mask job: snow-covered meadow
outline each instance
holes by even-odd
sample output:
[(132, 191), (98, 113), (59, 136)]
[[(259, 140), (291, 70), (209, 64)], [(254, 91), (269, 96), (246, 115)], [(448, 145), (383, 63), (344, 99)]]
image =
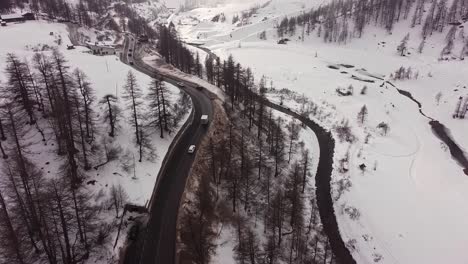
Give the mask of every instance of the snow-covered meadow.
[[(211, 8), (200, 8), (170, 17), (182, 37), (188, 42), (202, 43), (223, 59), (231, 54), (244, 66), (251, 67), (258, 81), (263, 74), (271, 79), (277, 89), (286, 88), (305, 96), (317, 105), (319, 111), (312, 117), (331, 131), (347, 119), (356, 140), (351, 144), (337, 140), (333, 181), (338, 182), (348, 181), (352, 184), (334, 204), (343, 240), (347, 243), (357, 263), (444, 263), (465, 263), (466, 256), (464, 248), (468, 241), (468, 207), (464, 204), (467, 199), (468, 176), (463, 173), (463, 168), (453, 160), (445, 144), (434, 135), (429, 124), (429, 120), (420, 113), (417, 104), (401, 94), (384, 80), (391, 81), (399, 89), (409, 91), (422, 105), (422, 110), (426, 115), (443, 123), (450, 131), (453, 138), (463, 150), (468, 148), (468, 141), (464, 134), (468, 129), (468, 121), (451, 118), (460, 96), (467, 96), (467, 62), (459, 60), (439, 61), (439, 55), (444, 45), (445, 33), (436, 33), (427, 39), (423, 53), (416, 52), (420, 43), (421, 26), (410, 28), (407, 21), (399, 22), (391, 35), (381, 29), (370, 26), (366, 29), (362, 38), (350, 40), (347, 44), (327, 44), (313, 32), (302, 41), (300, 27), (287, 45), (278, 45), (274, 25), (286, 15), (295, 15), (327, 1), (286, 1), (274, 0), (257, 12), (245, 25), (231, 25), (232, 18), (241, 12), (263, 4), (268, 1), (232, 3)], [(413, 73), (418, 72), (418, 78), (404, 81), (393, 81), (389, 75), (402, 66), (412, 68)], [(402, 57), (397, 54), (397, 47), (407, 33), (411, 33), (408, 47), (410, 55)], [(367, 120), (362, 125), (357, 122), (357, 114), (365, 104), (368, 110)], [(340, 96), (335, 89), (346, 88), (350, 85), (354, 86), (353, 96)], [(340, 172), (341, 161), (349, 155), (348, 172)], [(385, 136), (377, 126), (383, 122), (389, 125), (389, 132)], [(225, 23), (211, 21), (214, 16), (223, 13), (226, 17)], [(348, 208), (356, 208), (360, 216), (351, 220)], [(286, 99), (285, 103), (298, 110), (300, 105)], [(259, 40), (259, 33), (267, 32), (267, 40)], [(460, 40), (454, 49), (457, 54), (461, 48)], [(368, 89), (364, 95), (360, 92), (365, 85)], [(367, 167), (364, 171), (358, 167), (363, 164)], [(271, 95), (271, 99), (280, 101), (278, 97)], [(439, 103), (435, 97), (441, 92)]]

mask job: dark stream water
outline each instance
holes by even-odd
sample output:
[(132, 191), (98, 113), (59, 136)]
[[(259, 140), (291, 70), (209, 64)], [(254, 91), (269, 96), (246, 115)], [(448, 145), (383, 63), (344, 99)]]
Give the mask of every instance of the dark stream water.
[(434, 118), (428, 116), (424, 113), (422, 109), (422, 104), (418, 100), (414, 98), (410, 92), (398, 89), (397, 87), (390, 82), (387, 81), (387, 83), (394, 87), (400, 94), (408, 98), (417, 104), (419, 108), (419, 112), (425, 117), (429, 119), (429, 125), (431, 126), (433, 134), (440, 140), (445, 143), (448, 147), (452, 157), (462, 168), (464, 173), (468, 176), (468, 160), (465, 151), (457, 144), (453, 138), (449, 129), (437, 120), (433, 119)]

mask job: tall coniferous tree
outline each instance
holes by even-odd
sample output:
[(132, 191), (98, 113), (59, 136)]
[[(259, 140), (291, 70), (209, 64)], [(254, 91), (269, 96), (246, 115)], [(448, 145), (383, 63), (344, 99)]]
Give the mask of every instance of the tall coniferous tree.
[(67, 158), (68, 164), (66, 169), (67, 173), (72, 180), (70, 183), (76, 187), (81, 180), (78, 171), (78, 166), (75, 158), (77, 151), (75, 147), (75, 140), (74, 117), (76, 112), (74, 107), (69, 107), (74, 105), (73, 99), (77, 95), (73, 87), (74, 83), (68, 72), (69, 68), (63, 55), (58, 50), (54, 50), (53, 55), (53, 61), (54, 75), (57, 82), (57, 89), (59, 96), (57, 111), (57, 122), (62, 129), (63, 136), (66, 140)]
[(15, 55), (10, 53), (11, 54), (7, 54), (7, 66), (6, 70), (8, 81), (8, 89), (3, 91), (4, 96), (8, 96), (10, 100), (15, 101), (19, 101), (27, 115), (29, 119), (29, 123), (33, 124), (36, 122), (33, 109), (34, 102), (32, 98), (32, 94), (33, 92), (30, 86), (27, 69), (25, 63), (20, 61)]
[(135, 138), (138, 145), (140, 144), (140, 122), (141, 112), (142, 100), (141, 102), (142, 94), (141, 90), (139, 87), (135, 76), (133, 72), (129, 71), (127, 75), (126, 83), (124, 87), (124, 91), (123, 98), (126, 100), (128, 109), (131, 111), (131, 121), (132, 125), (135, 129)]
[(104, 117), (104, 121), (109, 123), (110, 132), (107, 134), (111, 137), (115, 136), (118, 119), (119, 114), (120, 116), (120, 111), (121, 111), (117, 103), (117, 98), (116, 96), (111, 94), (106, 94), (99, 102), (99, 104), (104, 105), (105, 109), (106, 109), (106, 113)]
[(91, 86), (90, 82), (89, 82), (87, 77), (81, 70), (77, 69), (74, 72), (75, 81), (81, 98), (81, 103), (83, 106), (84, 117), (84, 121), (86, 132), (86, 137), (90, 139), (93, 137), (94, 117), (94, 113), (91, 107), (95, 100), (94, 91)]

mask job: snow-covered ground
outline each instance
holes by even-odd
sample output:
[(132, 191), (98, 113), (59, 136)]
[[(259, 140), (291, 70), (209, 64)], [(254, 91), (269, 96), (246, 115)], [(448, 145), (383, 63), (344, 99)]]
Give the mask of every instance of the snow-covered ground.
[[(304, 144), (304, 149), (309, 152), (310, 165), (304, 197), (309, 197), (304, 199), (304, 210), (305, 214), (304, 219), (310, 219), (311, 211), (311, 206), (310, 201), (311, 197), (314, 197), (315, 191), (315, 173), (318, 167), (318, 163), (320, 156), (319, 145), (317, 137), (311, 129), (307, 127), (304, 128), (300, 127), (296, 144), (300, 142)], [(230, 225), (221, 225), (219, 228), (219, 235), (215, 242), (218, 247), (216, 253), (210, 263), (236, 264), (235, 257), (235, 248), (237, 244), (236, 238), (236, 228)], [(293, 121), (299, 124), (299, 122), (290, 116), (275, 110), (272, 113), (274, 119), (281, 118), (283, 121), (283, 131), (287, 131), (287, 125)], [(260, 221), (255, 221), (255, 229), (260, 238), (264, 232), (264, 224)], [(296, 153), (292, 154), (291, 163), (292, 165), (295, 161), (299, 162), (303, 158), (301, 152), (297, 151)]]
[[(80, 68), (88, 77), (96, 93), (97, 101), (107, 94), (113, 94), (118, 97), (121, 108), (125, 109), (123, 100), (121, 97), (128, 71), (133, 71), (144, 94), (151, 80), (148, 76), (134, 70), (121, 62), (117, 56), (95, 56), (89, 53), (87, 48), (78, 47), (74, 50), (66, 50), (69, 43), (67, 28), (64, 24), (50, 23), (42, 21), (31, 21), (23, 24), (10, 24), (6, 27), (0, 28), (0, 38), (2, 42), (0, 46), (0, 81), (5, 81), (4, 69), (6, 65), (5, 60), (7, 53), (14, 53), (21, 59), (26, 59), (30, 61), (35, 51), (42, 51), (46, 54), (50, 54), (50, 47), (58, 46), (59, 51), (63, 53), (71, 69)], [(129, 122), (130, 113), (124, 110), (119, 125), (113, 144), (121, 149), (120, 160), (113, 161), (98, 169), (89, 171), (87, 181), (93, 180), (97, 183), (85, 186), (100, 199), (106, 199), (112, 186), (121, 184), (128, 196), (128, 202), (144, 206), (150, 199), (162, 161), (178, 129), (173, 133), (161, 139), (158, 133), (151, 134), (152, 144), (155, 148), (157, 156), (155, 160), (138, 162), (138, 151), (133, 141), (134, 131)], [(59, 160), (54, 156), (52, 147), (44, 147), (39, 143), (34, 146), (36, 154), (30, 158), (44, 164), (49, 160), (50, 164), (44, 169), (54, 172), (57, 165), (53, 162)], [(98, 128), (100, 134), (107, 134), (107, 127), (102, 119), (105, 109), (95, 104), (95, 111), (99, 115)], [(180, 97), (180, 90), (173, 85), (165, 83), (172, 95), (168, 99), (174, 104)], [(122, 167), (123, 161), (132, 164), (135, 156), (135, 171), (126, 172)], [(188, 117), (188, 113), (181, 121), (179, 126), (183, 125)], [(62, 38), (62, 44), (57, 46), (57, 39)], [(94, 160), (92, 165), (97, 165), (99, 161)], [(107, 263), (107, 260), (103, 259), (103, 263)], [(101, 258), (105, 257), (104, 252)], [(47, 155), (43, 153), (52, 153)], [(121, 234), (125, 234), (125, 230)]]
[(164, 61), (159, 54), (144, 54), (143, 61), (147, 64), (157, 68), (160, 73), (175, 76), (184, 80), (201, 86), (208, 89), (209, 91), (217, 96), (217, 98), (223, 101), (225, 100), (225, 95), (223, 91), (214, 85), (204, 80), (193, 75), (187, 74), (183, 72), (164, 62)]
[[(171, 17), (182, 37), (188, 42), (204, 43), (219, 56), (226, 58), (230, 54), (243, 65), (252, 68), (258, 80), (263, 75), (271, 78), (278, 89), (287, 88), (305, 96), (319, 106), (319, 113), (312, 117), (331, 130), (343, 120), (348, 120), (357, 139), (352, 145), (337, 140), (334, 181), (348, 178), (353, 186), (334, 204), (343, 240), (356, 246), (352, 253), (357, 263), (466, 263), (465, 248), (468, 242), (468, 207), (464, 204), (468, 199), (468, 178), (461, 168), (451, 157), (447, 148), (432, 132), (427, 119), (419, 113), (418, 106), (412, 101), (398, 93), (396, 89), (371, 76), (384, 76), (388, 81), (390, 74), (402, 66), (412, 68), (413, 73), (419, 72), (417, 80), (391, 81), (400, 89), (409, 91), (421, 104), (425, 114), (439, 121), (449, 128), (454, 139), (462, 149), (468, 149), (468, 138), (464, 136), (468, 128), (467, 120), (451, 119), (459, 97), (468, 95), (466, 88), (468, 64), (461, 60), (439, 61), (439, 54), (445, 44), (445, 33), (436, 33), (428, 39), (422, 54), (416, 53), (420, 42), (420, 26), (411, 29), (407, 21), (399, 22), (391, 35), (380, 29), (368, 27), (361, 39), (353, 39), (345, 45), (323, 43), (315, 31), (303, 41), (299, 39), (301, 27), (288, 45), (278, 45), (273, 26), (286, 15), (297, 14), (310, 7), (320, 5), (325, 1), (287, 1), (274, 0), (262, 9), (243, 26), (231, 25), (232, 17), (256, 5), (261, 5), (267, 1), (232, 3), (211, 8), (200, 8)], [(404, 57), (397, 56), (396, 48), (408, 32), (410, 33), (409, 48), (411, 55)], [(366, 122), (361, 126), (357, 121), (357, 114), (365, 104), (369, 113)], [(346, 97), (337, 95), (337, 87), (346, 88), (350, 85), (354, 86), (354, 95)], [(338, 172), (340, 161), (349, 153), (349, 171), (345, 173)], [(345, 208), (357, 208), (361, 216), (354, 220), (345, 212)], [(388, 123), (390, 131), (385, 137), (376, 127), (382, 122)], [(225, 13), (227, 23), (211, 22), (214, 15)], [(267, 41), (262, 41), (257, 37), (263, 30), (267, 30)], [(454, 53), (459, 54), (461, 39), (457, 39)], [(366, 95), (359, 94), (365, 84), (368, 88)], [(368, 83), (352, 78), (353, 76), (375, 82)], [(358, 167), (364, 163), (368, 168), (363, 173)], [(442, 93), (440, 104), (436, 100), (436, 94)], [(347, 64), (355, 66), (349, 69), (339, 64)], [(365, 139), (369, 133), (370, 137), (367, 145)], [(340, 69), (331, 69), (332, 64)]]

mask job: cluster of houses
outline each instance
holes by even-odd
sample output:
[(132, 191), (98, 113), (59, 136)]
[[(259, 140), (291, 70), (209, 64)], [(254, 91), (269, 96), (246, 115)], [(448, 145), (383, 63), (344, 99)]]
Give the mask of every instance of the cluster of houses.
[[(97, 55), (114, 55), (117, 53), (116, 49), (116, 45), (103, 42), (85, 42), (86, 46), (91, 50), (92, 54)], [(0, 26), (7, 26), (8, 23), (17, 23), (24, 22), (28, 20), (35, 20), (36, 18), (33, 13), (28, 12), (20, 14), (19, 13), (7, 14), (0, 14)], [(138, 42), (148, 42), (149, 40), (148, 36), (144, 35), (140, 35), (138, 38)], [(73, 49), (75, 46), (71, 45), (66, 48)]]
[(8, 14), (0, 14), (0, 25), (2, 26), (6, 26), (8, 22), (9, 23), (13, 23), (24, 22), (28, 20), (35, 20), (35, 15), (32, 13), (29, 12), (21, 14), (16, 13)]
[[(115, 55), (117, 52), (118, 45), (113, 44), (104, 42), (98, 42), (100, 41), (93, 42), (89, 41), (85, 43), (87, 47), (91, 50), (92, 54), (97, 55)], [(140, 43), (149, 41), (149, 39), (147, 35), (140, 35), (138, 38), (138, 42)]]

